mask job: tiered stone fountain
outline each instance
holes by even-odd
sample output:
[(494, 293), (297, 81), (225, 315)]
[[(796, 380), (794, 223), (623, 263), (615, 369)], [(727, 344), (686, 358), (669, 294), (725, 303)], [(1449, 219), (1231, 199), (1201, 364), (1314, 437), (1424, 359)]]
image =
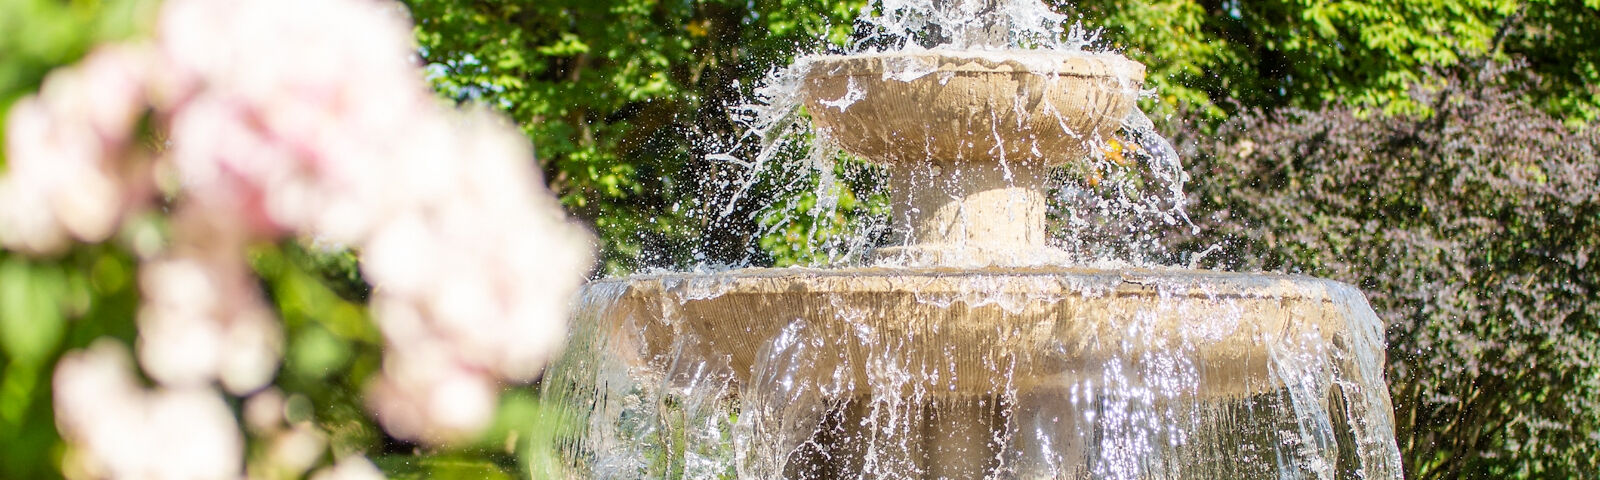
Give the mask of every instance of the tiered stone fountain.
[(844, 269), (746, 269), (719, 273), (647, 275), (596, 281), (587, 288), (575, 357), (545, 381), (593, 409), (577, 418), (583, 433), (568, 446), (579, 475), (600, 478), (682, 477), (939, 479), (1026, 478), (1399, 478), (1388, 398), (1381, 374), (1381, 327), (1360, 292), (1345, 284), (1300, 276), (1163, 269), (1095, 270), (1060, 266), (1063, 258), (1045, 239), (1045, 170), (1080, 159), (1119, 128), (1142, 86), (1144, 66), (1109, 53), (920, 51), (812, 58), (804, 84), (805, 104), (819, 132), (890, 171), (896, 242), (875, 252), (875, 266)]

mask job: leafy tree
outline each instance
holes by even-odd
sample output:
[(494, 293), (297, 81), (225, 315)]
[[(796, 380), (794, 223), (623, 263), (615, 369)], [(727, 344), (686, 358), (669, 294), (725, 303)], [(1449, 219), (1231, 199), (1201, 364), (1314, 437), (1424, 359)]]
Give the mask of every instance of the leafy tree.
[(1477, 72), (1458, 70), (1434, 87), (1412, 89), (1413, 98), (1430, 106), (1431, 116), (1363, 117), (1355, 106), (1341, 102), (1322, 109), (1252, 110), (1225, 123), (1214, 137), (1189, 126), (1176, 137), (1188, 146), (1193, 200), (1201, 206), (1191, 213), (1205, 233), (1181, 241), (1190, 250), (1221, 243), (1232, 251), (1211, 263), (1242, 270), (1288, 270), (1337, 279), (1360, 287), (1388, 327), (1388, 378), (1396, 412), (1398, 439), (1410, 479), (1501, 478), (1595, 478), (1600, 467), (1600, 229), (1600, 129), (1571, 130), (1558, 118), (1522, 101), (1523, 91), (1506, 83), (1527, 73), (1492, 67)]
[(1472, 59), (1504, 60), (1514, 56), (1529, 61), (1528, 71), (1546, 80), (1526, 91), (1544, 106), (1573, 121), (1589, 122), (1600, 118), (1600, 23), (1600, 1), (1518, 0), (1377, 0), (1328, 2), (1301, 0), (1166, 0), (1151, 2), (1116, 0), (1091, 0), (1075, 2), (1059, 1), (1062, 9), (1080, 16), (1084, 24), (1101, 27), (1109, 44), (1150, 67), (1149, 79), (1160, 97), (1153, 109), (1163, 113), (1183, 112), (1215, 120), (1236, 107), (1290, 106), (1310, 109), (1332, 101), (1393, 113), (1421, 111), (1429, 107), (1410, 98), (1410, 86), (1432, 80), (1431, 69), (1468, 65)]
[[(795, 253), (818, 241), (794, 232), (812, 220), (793, 221), (774, 233), (760, 220), (782, 206), (739, 203), (728, 221), (715, 222), (703, 212), (720, 207), (717, 190), (741, 172), (705, 159), (738, 133), (729, 116), (768, 71), (828, 42), (844, 43), (866, 0), (659, 1), (653, 0), (515, 2), (511, 1), (407, 0), (417, 21), (422, 57), (442, 95), (459, 102), (480, 102), (509, 112), (536, 143), (547, 178), (570, 210), (590, 223), (603, 241), (607, 272), (701, 261), (805, 262)], [(1600, 75), (1600, 0), (1567, 3), (1550, 0), (1376, 0), (1339, 2), (1199, 0), (1088, 0), (1076, 2), (1049, 0), (1090, 28), (1103, 28), (1104, 44), (1148, 65), (1156, 97), (1146, 104), (1158, 121), (1180, 111), (1215, 123), (1238, 108), (1287, 106), (1310, 108), (1335, 100), (1392, 113), (1421, 112), (1429, 106), (1409, 98), (1410, 86), (1433, 79), (1428, 69), (1464, 65), (1467, 59), (1523, 57), (1544, 81), (1527, 90), (1543, 106), (1578, 124), (1598, 117)], [(852, 198), (850, 203), (870, 210), (868, 198)], [(771, 196), (770, 185), (756, 185), (757, 193)], [(842, 192), (849, 197), (867, 193), (855, 187)], [(785, 198), (777, 204), (798, 205), (805, 201)]]
[[(614, 272), (681, 262), (683, 258), (649, 258), (648, 254), (686, 255), (682, 242), (698, 237), (727, 256), (702, 260), (729, 261), (739, 258), (755, 243), (759, 226), (754, 220), (715, 229), (688, 215), (732, 172), (704, 158), (722, 147), (707, 139), (734, 138), (733, 110), (763, 75), (824, 40), (844, 41), (859, 3), (809, 0), (614, 1), (559, 0), (540, 2), (504, 1), (407, 0), (415, 18), (423, 57), (441, 94), (460, 102), (479, 101), (511, 113), (534, 142), (549, 183), (571, 212), (590, 222), (602, 238), (606, 268)], [(751, 206), (731, 217), (753, 219), (760, 206)]]

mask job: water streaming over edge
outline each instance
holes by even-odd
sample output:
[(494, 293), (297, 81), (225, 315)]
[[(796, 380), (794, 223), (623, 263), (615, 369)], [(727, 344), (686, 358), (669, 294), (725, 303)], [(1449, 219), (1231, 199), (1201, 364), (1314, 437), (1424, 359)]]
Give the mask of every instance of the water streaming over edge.
[[(1074, 254), (1065, 261), (1039, 262), (1048, 271), (922, 272), (884, 277), (882, 269), (788, 270), (773, 275), (814, 278), (806, 281), (762, 279), (760, 272), (690, 265), (702, 274), (659, 274), (602, 281), (585, 289), (568, 352), (544, 378), (548, 398), (567, 406), (563, 420), (575, 429), (562, 445), (574, 478), (1097, 478), (1098, 479), (1278, 478), (1279, 479), (1400, 478), (1387, 391), (1382, 379), (1382, 325), (1353, 287), (1303, 277), (1192, 274), (1164, 269), (1157, 264), (1176, 257), (1160, 249), (1158, 238), (1169, 228), (1188, 228), (1181, 185), (1187, 180), (1170, 146), (1137, 109), (1125, 121), (1116, 139), (1085, 138), (1093, 144), (1090, 159), (1052, 172), (1052, 244)], [(751, 196), (757, 184), (779, 185), (772, 197), (784, 199), (761, 209), (768, 232), (832, 213), (851, 177), (882, 177), (882, 172), (843, 155), (836, 142), (803, 120), (801, 85), (816, 56), (804, 56), (756, 89), (756, 100), (740, 109), (743, 138), (722, 140), (723, 153), (712, 156), (740, 174), (699, 205), (712, 228), (741, 202), (773, 201)], [(1020, 47), (1098, 56), (1093, 36), (1035, 1), (884, 0), (863, 17), (855, 43), (838, 53), (957, 50), (1012, 59)], [(813, 247), (823, 253), (819, 265), (862, 265), (866, 251), (881, 246), (893, 219), (868, 214)], [(884, 70), (884, 80), (907, 82), (933, 74), (933, 68), (910, 60)], [(1157, 268), (1143, 273), (1061, 270), (1062, 267), (1123, 267)], [(861, 99), (855, 89), (822, 105), (845, 110)], [(874, 294), (861, 294), (862, 285), (893, 278)], [(796, 209), (796, 192), (812, 195), (810, 209)]]
[[(883, 169), (844, 152), (836, 141), (806, 121), (802, 86), (819, 59), (834, 55), (865, 55), (922, 51), (947, 52), (999, 62), (1018, 62), (1045, 76), (1060, 66), (1057, 58), (1025, 54), (1029, 52), (1120, 57), (1099, 45), (1098, 33), (1073, 24), (1041, 2), (1006, 0), (883, 0), (874, 3), (857, 21), (855, 38), (849, 45), (800, 56), (793, 63), (769, 73), (761, 84), (751, 90), (751, 100), (732, 109), (744, 132), (735, 138), (705, 138), (708, 159), (720, 165), (717, 187), (682, 207), (712, 229), (729, 229), (745, 219), (729, 217), (752, 209), (760, 212), (758, 237), (769, 237), (797, 229), (810, 252), (800, 263), (815, 266), (848, 266), (866, 263), (866, 252), (885, 245), (895, 222), (882, 211), (841, 215), (841, 195), (850, 194), (862, 202), (881, 202), (889, 192)], [(1176, 153), (1143, 113), (1136, 109), (1127, 116), (1116, 138), (1083, 137), (1091, 156), (1051, 171), (1052, 244), (1073, 254), (1065, 258), (1038, 259), (1038, 263), (1084, 266), (1154, 266), (1179, 260), (1179, 252), (1168, 252), (1158, 239), (1175, 228), (1193, 228), (1186, 215), (1183, 185), (1188, 180)], [(753, 244), (736, 259), (710, 263), (706, 245), (679, 245), (693, 253), (676, 270), (723, 270), (762, 264), (766, 255)], [(891, 58), (882, 78), (907, 83), (934, 74), (936, 65), (911, 57)], [(860, 98), (858, 89), (824, 103), (825, 108), (847, 109)], [(831, 219), (839, 224), (829, 233), (816, 224)], [(645, 257), (669, 257), (646, 252)]]
[[(856, 273), (814, 269), (811, 298), (725, 309), (705, 300), (760, 296), (763, 286), (740, 280), (676, 274), (596, 283), (586, 293), (574, 349), (544, 382), (559, 401), (588, 407), (568, 411), (583, 433), (564, 444), (580, 478), (979, 478), (1081, 478), (1127, 479), (1266, 478), (1291, 479), (1398, 478), (1378, 321), (1357, 290), (1341, 284), (1308, 278), (1155, 271), (914, 276), (873, 294), (830, 291), (825, 286), (871, 283)], [(940, 465), (940, 459), (970, 457), (979, 450), (982, 466)], [(940, 475), (939, 467), (968, 475)]]

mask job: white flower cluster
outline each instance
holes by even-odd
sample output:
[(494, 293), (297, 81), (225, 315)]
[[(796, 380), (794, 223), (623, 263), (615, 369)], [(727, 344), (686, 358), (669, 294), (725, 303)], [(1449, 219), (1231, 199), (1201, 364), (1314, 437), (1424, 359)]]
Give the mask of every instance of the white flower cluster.
[(64, 435), (78, 446), (77, 455), (92, 457), (69, 463), (67, 473), (93, 478), (142, 479), (213, 479), (238, 477), (244, 441), (229, 406), (208, 387), (179, 387), (150, 391), (141, 386), (133, 375), (126, 350), (118, 343), (104, 339), (85, 351), (64, 357), (57, 366), (53, 387), (57, 422)]
[(126, 191), (143, 178), (138, 159), (127, 158), (136, 125), (145, 108), (144, 86), (150, 66), (140, 48), (116, 46), (105, 48), (75, 66), (56, 71), (36, 96), (21, 99), (12, 106), (6, 126), (8, 177), (0, 179), (0, 238), (7, 248), (36, 253), (59, 252), (71, 237), (91, 242), (102, 241), (111, 234), (131, 198), (144, 192)]
[[(161, 11), (153, 42), (101, 47), (78, 65), (53, 72), (38, 95), (15, 103), (6, 125), (8, 173), (0, 179), (0, 246), (36, 254), (60, 251), (72, 241), (102, 242), (135, 212), (148, 211), (165, 194), (172, 223), (171, 244), (150, 256), (141, 271), (139, 365), (164, 388), (179, 392), (207, 391), (214, 383), (237, 395), (249, 395), (271, 382), (281, 352), (281, 333), (251, 276), (244, 254), (252, 243), (299, 235), (362, 249), (364, 275), (374, 286), (373, 310), (387, 341), (384, 370), (369, 393), (370, 405), (393, 436), (427, 442), (453, 441), (485, 428), (493, 412), (499, 380), (530, 381), (563, 339), (568, 303), (593, 259), (586, 234), (566, 221), (552, 195), (542, 188), (525, 137), (487, 112), (457, 112), (434, 99), (422, 79), (403, 8), (389, 0), (168, 0)], [(121, 455), (97, 448), (111, 424), (135, 430), (159, 425), (103, 422), (117, 409), (78, 409), (75, 396), (57, 395), (63, 433), (92, 455)], [(85, 392), (117, 388), (108, 362), (97, 370), (63, 365), (56, 380)], [(166, 135), (165, 143), (141, 146), (146, 127)], [(208, 447), (236, 451), (237, 440)], [(237, 466), (236, 453), (219, 461)], [(101, 467), (120, 468), (109, 456)]]
[[(280, 392), (269, 388), (250, 397), (243, 407), (243, 423), (259, 445), (259, 453), (248, 461), (247, 478), (277, 479), (300, 478), (321, 459), (328, 445), (328, 440), (324, 432), (314, 426), (309, 418), (289, 419), (290, 401)], [(381, 472), (363, 457), (350, 454), (333, 465), (321, 469), (310, 478), (322, 480), (371, 480), (384, 478)], [(310, 412), (302, 412), (299, 416), (308, 416)]]

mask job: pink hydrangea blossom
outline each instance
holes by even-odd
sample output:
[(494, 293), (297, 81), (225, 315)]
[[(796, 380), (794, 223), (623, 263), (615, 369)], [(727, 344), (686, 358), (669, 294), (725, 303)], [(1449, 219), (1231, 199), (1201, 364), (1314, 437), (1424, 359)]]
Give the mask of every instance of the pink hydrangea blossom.
[(231, 411), (218, 392), (203, 386), (149, 390), (139, 385), (126, 351), (120, 343), (103, 339), (84, 351), (66, 355), (58, 364), (53, 383), (57, 422), (62, 435), (77, 447), (65, 470), (96, 478), (137, 479), (239, 479), (243, 440)]
[(54, 253), (64, 249), (71, 238), (94, 243), (108, 238), (134, 196), (146, 191), (142, 162), (129, 152), (137, 123), (146, 110), (143, 87), (151, 67), (148, 50), (135, 44), (106, 47), (88, 55), (80, 64), (53, 72), (37, 96), (25, 98), (13, 105), (6, 119), (6, 155), (9, 174), (0, 180), (0, 238), (7, 247), (33, 253)]
[[(160, 386), (149, 391), (128, 386), (128, 369), (103, 348), (69, 358), (58, 372), (58, 415), (64, 431), (95, 468), (138, 476), (151, 467), (115, 447), (146, 432), (169, 404), (200, 409), (187, 425), (215, 451), (199, 474), (147, 478), (207, 478), (214, 473), (238, 474), (238, 424), (211, 388), (246, 397), (270, 384), (281, 355), (283, 335), (244, 258), (249, 245), (294, 237), (313, 237), (363, 251), (362, 271), (375, 288), (373, 310), (386, 342), (384, 369), (372, 385), (369, 404), (392, 435), (427, 443), (466, 438), (488, 425), (501, 381), (530, 381), (561, 343), (570, 299), (592, 261), (587, 234), (567, 221), (553, 196), (543, 186), (525, 138), (510, 124), (485, 110), (456, 111), (433, 98), (415, 62), (409, 24), (400, 5), (388, 0), (167, 0), (150, 42), (102, 46), (77, 65), (52, 73), (39, 94), (16, 103), (6, 123), (8, 170), (0, 180), (0, 246), (35, 253), (59, 252), (72, 241), (105, 241), (130, 214), (164, 204), (172, 224), (170, 245), (145, 257), (140, 276), (138, 363)], [(371, 465), (355, 459), (318, 474), (330, 478), (363, 478)], [(132, 395), (118, 408), (95, 410), (80, 394)], [(306, 437), (283, 437), (286, 458), (304, 458)], [(140, 145), (142, 118), (166, 137), (157, 145)]]

